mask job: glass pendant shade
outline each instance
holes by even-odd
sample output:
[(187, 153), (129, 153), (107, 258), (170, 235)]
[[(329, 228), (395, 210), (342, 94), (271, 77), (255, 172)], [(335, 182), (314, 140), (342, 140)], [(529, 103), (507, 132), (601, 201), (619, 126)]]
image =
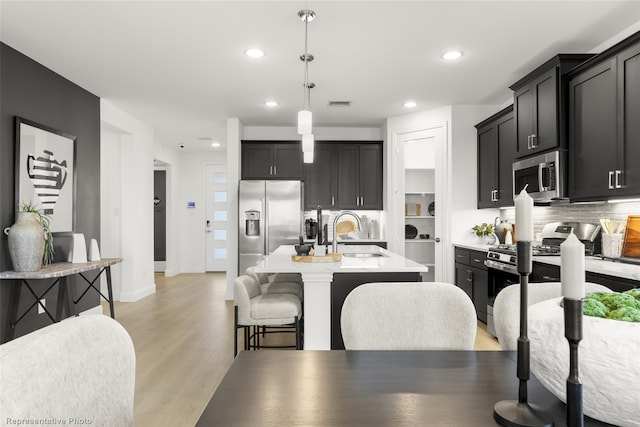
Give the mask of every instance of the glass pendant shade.
[(303, 159), (304, 163), (313, 163), (314, 153), (313, 151), (308, 151), (303, 153)]
[(298, 112), (298, 134), (303, 135), (312, 134), (312, 113), (307, 110), (303, 110)]
[(311, 152), (315, 151), (314, 150), (314, 138), (313, 134), (303, 134), (302, 137), (302, 149), (304, 153)]

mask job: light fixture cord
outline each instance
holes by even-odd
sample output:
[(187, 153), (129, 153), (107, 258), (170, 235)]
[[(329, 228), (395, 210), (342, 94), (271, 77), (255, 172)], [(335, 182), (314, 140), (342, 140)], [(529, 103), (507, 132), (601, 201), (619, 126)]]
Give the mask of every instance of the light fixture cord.
[(308, 23), (309, 17), (307, 13), (305, 20), (305, 42), (304, 61), (305, 65), (304, 78), (304, 84), (305, 88), (304, 93), (304, 102), (305, 108), (308, 112), (310, 103), (309, 96), (308, 90), (309, 92), (308, 75), (308, 54), (307, 50), (308, 40)]

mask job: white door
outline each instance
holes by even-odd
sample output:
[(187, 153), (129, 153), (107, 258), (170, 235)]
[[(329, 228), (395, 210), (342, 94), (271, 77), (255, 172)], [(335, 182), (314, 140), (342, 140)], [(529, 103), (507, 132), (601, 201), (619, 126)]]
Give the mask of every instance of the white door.
[[(446, 250), (448, 238), (447, 227), (448, 228), (446, 190), (446, 150), (444, 150), (444, 136), (442, 127), (433, 128), (411, 130), (396, 133), (396, 161), (397, 169), (395, 194), (397, 217), (404, 219), (396, 222), (396, 238), (402, 242), (396, 242), (395, 247), (403, 250), (404, 256), (429, 266), (430, 271), (423, 280), (446, 281)], [(405, 229), (407, 225), (417, 228), (417, 237), (405, 240)], [(416, 212), (416, 204), (420, 204), (419, 212)], [(435, 206), (435, 212), (431, 211)]]
[(206, 271), (226, 271), (229, 259), (228, 256), (228, 205), (227, 182), (227, 169), (225, 165), (216, 165), (210, 164), (205, 166), (205, 191), (206, 209), (204, 229), (205, 231), (205, 244), (206, 252), (205, 257)]

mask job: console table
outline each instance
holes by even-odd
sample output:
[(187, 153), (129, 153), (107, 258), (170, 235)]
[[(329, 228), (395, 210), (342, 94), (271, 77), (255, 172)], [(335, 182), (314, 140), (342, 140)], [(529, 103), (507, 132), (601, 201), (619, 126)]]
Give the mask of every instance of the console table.
[[(40, 305), (52, 322), (60, 322), (62, 313), (63, 301), (69, 314), (77, 315), (76, 305), (91, 288), (99, 293), (109, 304), (111, 318), (115, 318), (113, 302), (111, 274), (111, 266), (122, 262), (122, 258), (106, 258), (98, 261), (92, 261), (84, 263), (73, 263), (63, 262), (50, 264), (34, 272), (24, 272), (8, 271), (0, 272), (0, 280), (12, 280), (17, 281), (11, 291), (7, 321), (8, 326), (4, 342), (13, 339), (16, 326), (34, 306)], [(58, 285), (58, 298), (55, 316), (39, 301), (56, 285)], [(72, 287), (68, 287), (67, 277), (75, 274), (79, 275), (88, 285), (76, 300)], [(33, 303), (19, 317), (18, 314), (22, 285), (28, 289), (34, 299)], [(53, 279), (52, 283), (39, 295), (34, 290), (28, 281)], [(108, 298), (95, 286), (96, 280), (105, 272), (107, 281)], [(93, 270), (100, 270), (97, 276), (92, 280), (88, 279), (83, 273)]]

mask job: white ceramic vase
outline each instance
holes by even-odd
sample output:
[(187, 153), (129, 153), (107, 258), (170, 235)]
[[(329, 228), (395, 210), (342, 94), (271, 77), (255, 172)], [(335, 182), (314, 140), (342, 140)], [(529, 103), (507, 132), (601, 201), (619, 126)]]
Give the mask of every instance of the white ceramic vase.
[[(578, 351), (579, 369), (579, 379), (583, 386), (583, 400), (584, 414), (598, 420), (625, 427), (640, 427), (640, 371), (638, 367), (638, 356), (640, 352), (640, 323), (636, 323), (583, 316), (583, 338), (580, 342)], [(529, 306), (528, 324), (529, 328), (531, 371), (544, 386), (562, 401), (566, 403), (566, 382), (569, 372), (569, 345), (564, 335), (563, 309), (559, 305), (562, 298), (555, 298)]]
[(45, 240), (43, 227), (37, 220), (36, 213), (32, 212), (17, 212), (17, 221), (8, 229), (8, 247), (14, 270), (18, 272), (30, 272), (37, 271), (41, 268), (43, 259)]

